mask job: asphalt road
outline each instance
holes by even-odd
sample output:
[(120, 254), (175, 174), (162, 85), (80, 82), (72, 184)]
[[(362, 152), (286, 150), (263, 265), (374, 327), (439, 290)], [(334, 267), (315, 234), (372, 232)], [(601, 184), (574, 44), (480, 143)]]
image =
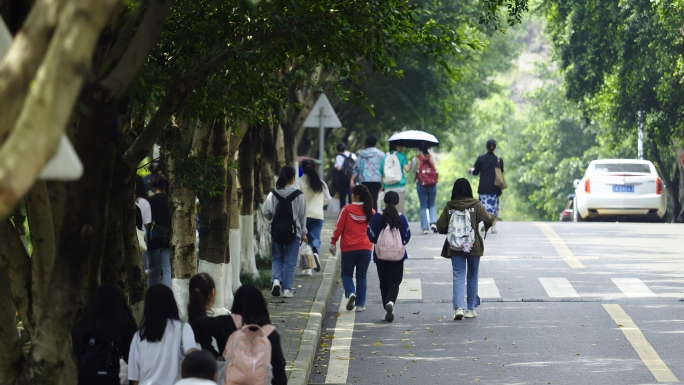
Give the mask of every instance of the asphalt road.
[(498, 224), (499, 234), (487, 236), (479, 273), (482, 304), (477, 308), (478, 318), (452, 321), (452, 275), (450, 261), (438, 257), (445, 237), (440, 235), (419, 235), (418, 225), (412, 224), (413, 237), (408, 247), (409, 259), (405, 264), (404, 283), (396, 309), (396, 321), (390, 324), (379, 321), (384, 316), (374, 264), (369, 267), (367, 311), (358, 313), (340, 310), (342, 288), (339, 280), (328, 309), (310, 383), (357, 384), (450, 384), (458, 383), (535, 384), (647, 384), (684, 380), (684, 225), (629, 223), (503, 223)]

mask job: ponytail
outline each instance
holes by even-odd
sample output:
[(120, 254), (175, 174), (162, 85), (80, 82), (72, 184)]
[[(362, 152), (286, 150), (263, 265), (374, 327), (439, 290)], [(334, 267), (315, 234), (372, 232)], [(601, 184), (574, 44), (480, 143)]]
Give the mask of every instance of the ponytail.
[(385, 194), (384, 201), (386, 206), (382, 213), (381, 224), (381, 229), (385, 229), (388, 224), (391, 229), (398, 229), (402, 230), (402, 222), (398, 211), (396, 206), (399, 202), (399, 196), (397, 192), (393, 191), (389, 191)]
[(279, 189), (283, 189), (296, 174), (295, 169), (291, 166), (283, 166), (280, 170), (279, 176), (276, 182), (276, 188)]
[(358, 196), (363, 204), (363, 210), (366, 217), (366, 221), (369, 223), (373, 215), (373, 200), (371, 195), (368, 189), (365, 185), (356, 185), (352, 190), (352, 194)]
[(199, 273), (192, 277), (189, 282), (189, 300), (187, 308), (188, 310), (188, 320), (191, 325), (198, 319), (207, 315), (207, 309), (211, 295), (215, 288), (215, 283), (212, 277), (206, 273)]

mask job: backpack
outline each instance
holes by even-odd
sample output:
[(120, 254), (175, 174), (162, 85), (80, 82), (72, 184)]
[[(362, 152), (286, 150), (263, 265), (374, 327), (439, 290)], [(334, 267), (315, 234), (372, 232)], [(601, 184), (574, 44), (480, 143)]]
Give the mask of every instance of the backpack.
[(343, 163), (342, 168), (340, 171), (341, 175), (344, 180), (350, 180), (352, 176), (354, 173), (355, 161), (350, 154), (350, 156), (342, 155), (345, 159)]
[(448, 228), (447, 239), (452, 250), (461, 251), (467, 253), (471, 251), (475, 242), (475, 233), (471, 222), (470, 209), (462, 210), (449, 210), (450, 215), (451, 215)]
[(113, 340), (107, 342), (101, 338), (97, 338), (91, 332), (87, 338), (87, 344), (82, 351), (78, 358), (78, 383), (108, 384), (117, 385), (120, 383), (119, 375), (120, 367), (120, 355), (118, 344)]
[(391, 153), (386, 156), (384, 163), (383, 172), (383, 183), (387, 185), (393, 185), (401, 182), (403, 175), (402, 168), (398, 157), (395, 153)]
[(237, 330), (231, 334), (227, 342), (223, 355), (226, 361), (226, 365), (224, 385), (270, 385), (273, 378), (271, 362), (272, 347), (268, 337), (276, 328), (272, 325), (265, 325), (261, 327), (257, 325), (242, 325), (242, 316), (231, 314)]
[(378, 259), (386, 261), (399, 261), (403, 259), (406, 249), (401, 237), (400, 229), (397, 228), (391, 229), (389, 223), (380, 233), (376, 242), (375, 251)]
[(420, 155), (416, 158), (420, 161), (416, 175), (416, 179), (422, 186), (427, 187), (431, 187), (435, 186), (438, 182), (438, 173), (435, 169), (431, 160), (429, 156)]
[(271, 234), (274, 242), (281, 244), (289, 244), (297, 237), (297, 230), (296, 221), (293, 214), (292, 203), (298, 196), (302, 194), (301, 190), (296, 190), (285, 199), (273, 190), (272, 190), (272, 194), (278, 201), (276, 205), (275, 213), (271, 225)]
[(171, 235), (172, 233), (171, 228), (165, 226), (159, 225), (155, 222), (152, 226), (150, 233), (150, 240), (154, 242), (154, 244), (164, 247), (169, 247), (170, 243)]

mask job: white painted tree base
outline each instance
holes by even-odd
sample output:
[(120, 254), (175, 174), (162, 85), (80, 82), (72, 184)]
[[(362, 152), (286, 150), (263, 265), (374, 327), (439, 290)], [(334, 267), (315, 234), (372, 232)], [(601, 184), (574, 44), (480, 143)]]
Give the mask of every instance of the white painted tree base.
[(172, 278), (172, 288), (176, 302), (178, 306), (179, 314), (182, 321), (187, 322), (187, 307), (189, 299), (189, 279), (184, 279)]
[(230, 231), (229, 240), (230, 258), (232, 281), (232, 288), (233, 294), (242, 284), (240, 279), (241, 265), (241, 229), (231, 229)]
[(216, 297), (214, 307), (221, 308), (231, 308), (233, 301), (232, 274), (232, 265), (223, 263), (219, 264), (212, 263), (200, 259), (198, 268), (198, 272), (203, 272), (209, 274), (214, 279), (216, 286)]
[(258, 270), (256, 266), (255, 255), (254, 218), (253, 214), (248, 216), (239, 216), (241, 235), (241, 271), (251, 275), (254, 277), (258, 277)]
[[(255, 257), (258, 256), (262, 259), (271, 259), (271, 237), (269, 231), (269, 222), (263, 215), (263, 204), (260, 204), (258, 208), (254, 213), (254, 237)], [(263, 196), (263, 201), (265, 201), (267, 196)]]

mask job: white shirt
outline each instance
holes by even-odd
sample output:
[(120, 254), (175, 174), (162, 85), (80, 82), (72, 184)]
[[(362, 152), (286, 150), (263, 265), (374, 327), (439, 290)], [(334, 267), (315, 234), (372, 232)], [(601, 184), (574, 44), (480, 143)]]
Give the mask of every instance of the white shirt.
[(141, 212), (143, 225), (150, 224), (152, 221), (151, 207), (149, 203), (146, 199), (136, 198), (136, 205), (140, 208)]
[(323, 207), (331, 201), (332, 197), (331, 197), (326, 183), (322, 181), (323, 185), (323, 190), (317, 194), (310, 186), (308, 181), (308, 177), (305, 173), (296, 184), (298, 184), (298, 188), (302, 191), (306, 202), (306, 217), (314, 219), (324, 219), (324, 212)]
[[(153, 342), (140, 340), (139, 330), (135, 335), (130, 348), (128, 366), (128, 379), (132, 381), (139, 381), (140, 385), (168, 385), (173, 384), (179, 380), (179, 363), (181, 356), (181, 330), (181, 321), (175, 320), (169, 320), (161, 341)], [(192, 349), (196, 349), (195, 337), (191, 326), (185, 323), (182, 331), (183, 349), (183, 354)]]
[(216, 385), (216, 382), (209, 380), (197, 378), (188, 378), (177, 381), (175, 385)]
[(351, 156), (352, 160), (356, 161), (357, 158), (356, 155), (348, 151), (344, 151), (344, 153), (342, 154), (338, 154), (336, 157), (334, 165), (335, 169), (341, 168), (343, 166), (345, 159), (345, 157), (347, 157)]

